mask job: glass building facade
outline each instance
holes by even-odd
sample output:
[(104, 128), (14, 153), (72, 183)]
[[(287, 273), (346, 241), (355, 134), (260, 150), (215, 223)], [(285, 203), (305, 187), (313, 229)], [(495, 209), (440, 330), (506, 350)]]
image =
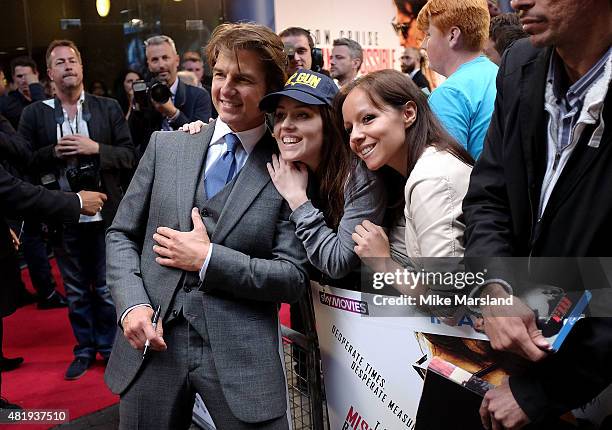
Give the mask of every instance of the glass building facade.
[[(115, 80), (123, 70), (129, 67), (141, 72), (147, 72), (143, 41), (151, 35), (164, 34), (174, 38), (179, 54), (186, 51), (202, 51), (216, 25), (230, 18), (235, 5), (231, 2), (219, 0), (19, 0), (0, 0), (1, 22), (0, 29), (0, 64), (10, 81), (9, 63), (12, 58), (24, 55), (30, 55), (38, 65), (41, 79), (46, 77), (45, 54), (47, 46), (52, 39), (70, 39), (76, 43), (82, 54), (86, 87), (94, 80), (103, 81), (112, 92), (115, 86)], [(109, 5), (108, 15), (103, 17), (98, 13), (97, 4), (103, 8)]]

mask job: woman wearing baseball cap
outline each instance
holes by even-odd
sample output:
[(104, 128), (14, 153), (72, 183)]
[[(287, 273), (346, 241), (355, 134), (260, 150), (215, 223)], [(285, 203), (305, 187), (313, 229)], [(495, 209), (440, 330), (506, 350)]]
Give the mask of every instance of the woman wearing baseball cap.
[[(383, 175), (368, 170), (364, 163), (352, 154), (347, 142), (347, 137), (340, 126), (341, 122), (331, 105), (338, 91), (337, 87), (330, 77), (309, 70), (299, 69), (288, 79), (283, 90), (266, 95), (260, 102), (260, 109), (271, 114), (274, 135), (281, 155), (275, 156), (267, 166), (273, 183), (292, 209), (291, 220), (296, 226), (296, 234), (303, 243), (310, 261), (320, 273), (322, 283), (350, 289), (358, 288), (360, 280), (359, 268), (360, 260), (354, 250), (355, 244), (351, 236), (357, 225), (367, 220), (376, 224), (388, 224), (385, 214), (389, 191), (384, 188)], [(397, 246), (391, 245), (393, 258), (403, 264), (407, 263), (403, 241)], [(204, 123), (197, 121), (181, 127), (184, 132), (198, 133)], [(389, 189), (401, 192), (401, 184)]]
[(266, 95), (260, 103), (260, 110), (272, 113), (274, 134), (281, 155), (275, 156), (267, 166), (273, 183), (292, 209), (291, 220), (296, 224), (296, 234), (303, 243), (310, 261), (323, 275), (323, 282), (345, 288), (358, 287), (359, 277), (356, 271), (361, 261), (354, 251), (355, 244), (351, 236), (356, 226), (365, 220), (378, 224), (383, 224), (387, 200), (382, 181), (377, 173), (369, 171), (363, 162), (359, 161), (351, 152), (332, 106), (332, 102), (338, 90), (332, 79), (324, 75), (308, 70), (300, 69), (288, 79), (283, 90)]

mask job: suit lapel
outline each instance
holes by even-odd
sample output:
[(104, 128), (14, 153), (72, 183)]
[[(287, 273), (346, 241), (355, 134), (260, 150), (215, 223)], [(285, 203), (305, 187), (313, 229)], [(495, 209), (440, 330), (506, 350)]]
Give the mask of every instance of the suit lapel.
[(186, 91), (187, 89), (185, 84), (184, 84), (179, 80), (176, 93), (174, 99), (174, 104), (178, 109), (182, 108), (186, 100)]
[(186, 133), (179, 146), (179, 150), (176, 169), (177, 174), (177, 204), (178, 210), (179, 226), (181, 231), (188, 231), (192, 229), (191, 214), (191, 210), (194, 206), (195, 199), (198, 181), (206, 159), (206, 156), (215, 127), (213, 122), (202, 132), (200, 144), (194, 144)]
[(211, 238), (214, 243), (221, 243), (232, 229), (242, 217), (242, 216), (270, 180), (270, 177), (265, 164), (270, 161), (272, 152), (272, 146), (271, 137), (267, 131), (266, 133), (249, 156), (245, 165), (241, 170), (221, 213), (217, 222), (217, 227)]
[(102, 124), (100, 123), (101, 119), (106, 117), (99, 112), (97, 103), (92, 103), (92, 97), (85, 93), (85, 104), (83, 118), (87, 123), (89, 137), (93, 140), (97, 142), (105, 142), (101, 139), (102, 133), (101, 128)]
[(546, 135), (547, 125), (545, 107), (545, 91), (547, 70), (551, 51), (543, 50), (534, 61), (527, 64), (523, 67), (520, 86), (519, 122), (521, 130), (523, 151), (527, 169), (528, 181), (530, 185), (534, 183), (541, 188), (541, 178), (544, 172), (546, 153)]
[(547, 127), (546, 114), (544, 106), (546, 78), (549, 60), (552, 50), (542, 50), (535, 60), (524, 65), (521, 71), (520, 90), (520, 99), (518, 116), (520, 127), (521, 142), (527, 177), (527, 191), (530, 202), (532, 223), (537, 216), (540, 195), (546, 164), (547, 150), (546, 146), (547, 138)]
[(45, 109), (44, 121), (45, 129), (41, 132), (46, 132), (47, 141), (57, 143), (58, 139), (58, 125), (55, 118), (56, 113), (54, 107), (49, 109)]

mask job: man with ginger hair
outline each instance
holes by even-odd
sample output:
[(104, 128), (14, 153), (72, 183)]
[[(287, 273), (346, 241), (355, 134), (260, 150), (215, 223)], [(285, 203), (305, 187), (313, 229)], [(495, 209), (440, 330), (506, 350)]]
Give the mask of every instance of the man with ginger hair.
[(499, 68), (484, 55), (483, 50), (488, 39), (490, 18), (486, 0), (430, 0), (421, 10), (417, 18), (418, 27), (427, 34), (423, 46), (427, 52), (432, 70), (448, 78), (445, 82), (432, 92), (429, 101), (431, 107), (447, 130), (475, 159), (479, 157), (493, 111), (496, 93), (495, 80)]
[[(113, 392), (120, 394), (120, 428), (188, 429), (190, 425), (195, 394), (199, 392), (218, 429), (289, 429), (288, 407), (277, 306), (282, 302), (295, 302), (304, 294), (307, 284), (306, 255), (289, 219), (290, 209), (270, 180), (266, 165), (276, 144), (265, 123), (265, 116), (258, 106), (265, 93), (277, 91), (284, 85), (287, 59), (281, 38), (264, 26), (240, 23), (217, 26), (206, 49), (213, 76), (211, 97), (220, 117), (194, 136), (180, 131), (154, 133), (107, 235), (108, 253), (108, 283), (115, 301), (121, 332), (117, 337), (104, 379)], [(158, 326), (154, 329), (151, 320), (156, 307), (161, 308)], [(143, 360), (145, 341), (151, 344)]]

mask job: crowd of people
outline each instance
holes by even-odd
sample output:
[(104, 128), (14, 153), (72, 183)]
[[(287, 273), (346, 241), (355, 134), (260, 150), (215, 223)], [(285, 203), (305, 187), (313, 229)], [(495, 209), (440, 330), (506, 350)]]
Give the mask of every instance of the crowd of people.
[[(334, 39), (328, 71), (309, 31), (296, 26), (277, 33), (254, 23), (219, 24), (203, 52), (178, 53), (171, 37), (156, 34), (145, 42), (147, 66), (155, 81), (144, 82), (134, 69), (122, 72), (113, 100), (102, 82), (94, 82), (84, 91), (83, 62), (78, 47), (69, 40), (51, 41), (46, 54), (47, 73), (54, 86), (53, 98), (40, 86), (36, 62), (22, 57), (10, 63), (14, 89), (0, 99), (0, 214), (7, 220), (0, 249), (2, 271), (10, 275), (9, 285), (0, 288), (2, 317), (29, 298), (22, 288), (15, 250), (21, 240), (40, 309), (67, 307), (77, 346), (64, 378), (79, 379), (99, 356), (107, 365), (105, 381), (120, 397), (121, 428), (188, 428), (197, 391), (220, 429), (290, 429), (278, 324), (278, 303), (293, 303), (304, 297), (309, 281), (359, 291), (362, 266), (377, 271), (421, 268), (423, 257), (608, 257), (612, 206), (601, 194), (610, 188), (609, 84), (612, 79), (612, 7), (608, 0), (511, 0), (515, 13), (500, 14), (485, 0), (395, 0), (398, 11), (393, 27), (406, 45), (400, 57), (401, 71), (385, 70), (359, 75), (364, 53), (356, 40)], [(560, 351), (552, 354), (530, 311), (518, 297), (521, 287), (499, 271), (470, 293), (471, 297), (515, 297), (512, 309), (494, 304), (471, 310), (496, 350), (511, 352), (534, 363), (526, 372), (515, 374), (485, 395), (479, 413), (486, 429), (552, 428), (560, 415), (587, 403), (612, 382), (612, 319), (591, 317), (579, 321)], [(64, 282), (66, 297), (55, 289), (43, 236), (48, 236)], [(1, 357), (1, 371), (17, 367), (21, 359)], [(150, 322), (157, 307), (162, 314), (156, 327)], [(205, 78), (203, 58), (209, 63), (211, 78)], [(16, 406), (3, 399), (1, 407)], [(146, 343), (152, 352), (142, 355)]]

